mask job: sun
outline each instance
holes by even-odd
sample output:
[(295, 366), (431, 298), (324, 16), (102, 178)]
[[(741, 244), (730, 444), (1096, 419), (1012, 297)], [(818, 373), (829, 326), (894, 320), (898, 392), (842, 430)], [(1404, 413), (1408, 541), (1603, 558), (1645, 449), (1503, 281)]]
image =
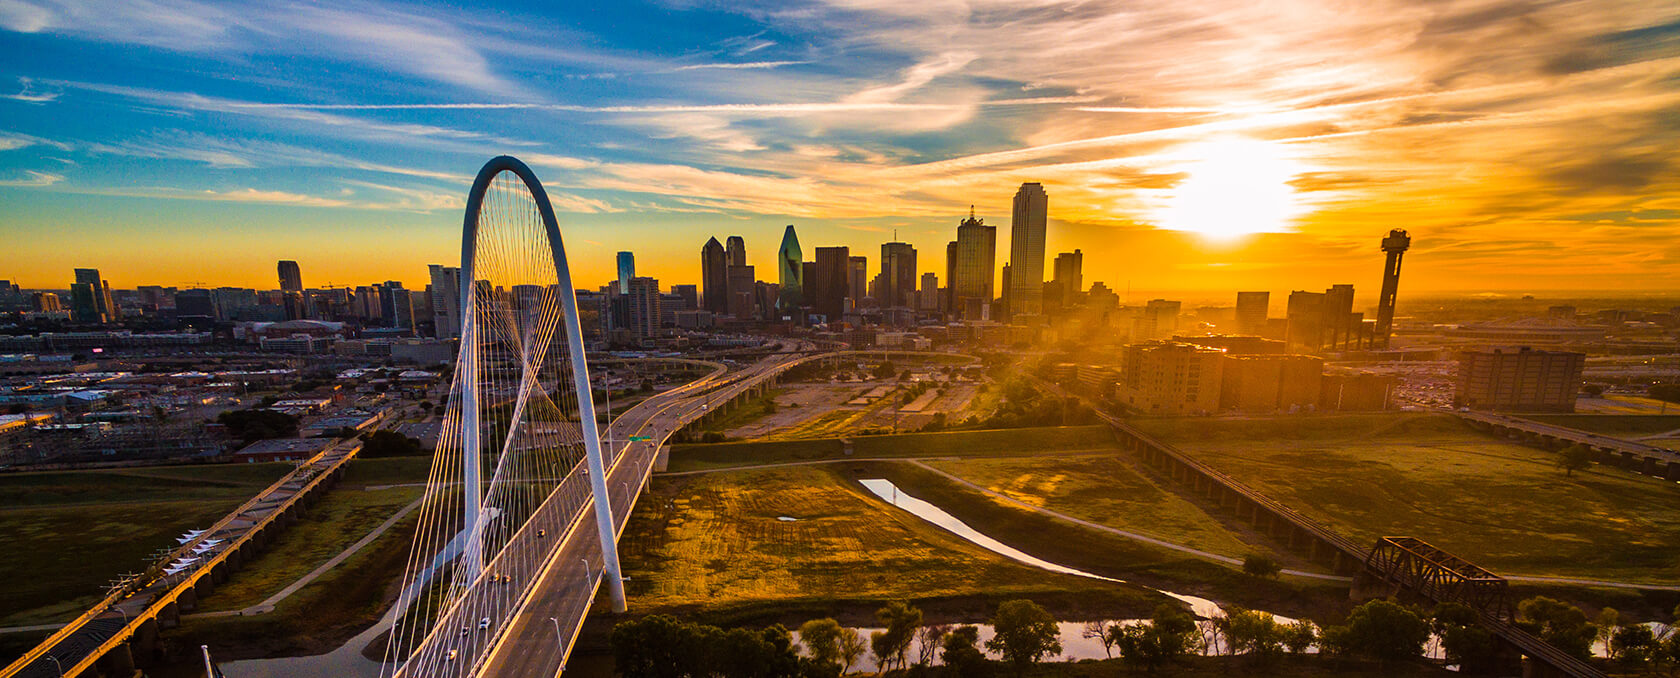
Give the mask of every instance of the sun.
[(1297, 161), (1289, 157), (1280, 144), (1245, 138), (1230, 138), (1193, 143), (1172, 156), (1183, 159), (1172, 168), (1187, 175), (1171, 192), (1156, 221), (1160, 228), (1198, 233), (1213, 239), (1229, 239), (1255, 233), (1288, 231), (1299, 209), (1296, 193), (1290, 182), (1301, 171)]

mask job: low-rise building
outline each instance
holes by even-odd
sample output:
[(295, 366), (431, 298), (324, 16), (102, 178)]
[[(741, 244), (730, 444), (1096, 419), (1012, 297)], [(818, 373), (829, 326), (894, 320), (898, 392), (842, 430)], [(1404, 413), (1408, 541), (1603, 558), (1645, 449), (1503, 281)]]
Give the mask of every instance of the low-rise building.
[(1462, 351), (1459, 357), (1455, 406), (1481, 410), (1535, 412), (1573, 412), (1581, 383), (1586, 355), (1576, 352), (1539, 350), (1522, 347), (1515, 350), (1494, 348)]
[(1222, 351), (1167, 341), (1157, 341), (1124, 346), (1120, 378), (1115, 390), (1115, 398), (1124, 405), (1145, 414), (1178, 415), (1211, 413), (1219, 409)]

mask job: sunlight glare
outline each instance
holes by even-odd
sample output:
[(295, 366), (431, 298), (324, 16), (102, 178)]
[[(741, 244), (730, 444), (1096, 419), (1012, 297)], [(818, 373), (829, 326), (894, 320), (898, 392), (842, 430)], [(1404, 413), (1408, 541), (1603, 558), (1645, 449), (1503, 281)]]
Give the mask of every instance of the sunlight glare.
[(1174, 169), (1188, 175), (1172, 192), (1156, 222), (1161, 228), (1198, 233), (1209, 238), (1228, 239), (1255, 233), (1288, 231), (1299, 209), (1294, 189), (1289, 182), (1301, 171), (1296, 161), (1287, 156), (1279, 144), (1244, 138), (1230, 138), (1197, 143), (1184, 149), (1185, 162)]

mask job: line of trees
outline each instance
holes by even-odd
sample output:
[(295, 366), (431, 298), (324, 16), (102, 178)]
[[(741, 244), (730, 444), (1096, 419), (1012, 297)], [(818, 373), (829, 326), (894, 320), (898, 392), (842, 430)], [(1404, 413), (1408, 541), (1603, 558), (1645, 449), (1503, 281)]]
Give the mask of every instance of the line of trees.
[[(883, 628), (865, 637), (860, 630), (843, 627), (833, 618), (814, 619), (799, 626), (799, 643), (781, 624), (758, 629), (726, 629), (655, 615), (620, 623), (611, 632), (610, 640), (619, 674), (628, 678), (835, 678), (849, 673), (868, 651), (881, 671), (910, 670), (943, 676), (984, 678), (992, 673), (995, 665), (982, 650), (978, 626), (924, 625), (921, 610), (900, 600), (879, 608), (875, 616)], [(1062, 653), (1055, 617), (1028, 599), (1002, 602), (991, 621), (995, 636), (984, 643), (984, 648), (1004, 658), (1004, 664), (1020, 676), (1029, 666)]]
[[(837, 678), (848, 674), (868, 652), (880, 672), (901, 671), (914, 675), (986, 678), (1001, 669), (1015, 676), (1025, 675), (1033, 665), (1062, 654), (1056, 619), (1030, 599), (1002, 602), (990, 621), (994, 636), (982, 643), (976, 625), (923, 624), (923, 612), (903, 601), (889, 603), (875, 613), (882, 629), (867, 636), (830, 618), (810, 620), (799, 627), (799, 642), (780, 624), (757, 630), (723, 629), (656, 615), (617, 624), (610, 638), (619, 673), (628, 678)], [(1147, 620), (1086, 623), (1083, 636), (1100, 640), (1108, 656), (1153, 675), (1201, 654), (1235, 655), (1255, 670), (1271, 669), (1285, 656), (1315, 652), (1326, 657), (1355, 659), (1387, 665), (1418, 661), (1433, 634), (1446, 661), (1474, 674), (1500, 670), (1510, 660), (1470, 606), (1447, 602), (1427, 611), (1388, 600), (1373, 600), (1354, 608), (1342, 624), (1321, 627), (1308, 620), (1283, 621), (1269, 613), (1234, 607), (1219, 616), (1199, 620), (1177, 605), (1161, 604)], [(1595, 641), (1607, 648), (1610, 658), (1624, 669), (1651, 671), (1680, 668), (1680, 636), (1669, 627), (1620, 623), (1619, 615), (1608, 607), (1592, 620), (1580, 608), (1543, 596), (1520, 602), (1515, 623), (1562, 650), (1586, 659)], [(993, 662), (986, 650), (1002, 659)]]

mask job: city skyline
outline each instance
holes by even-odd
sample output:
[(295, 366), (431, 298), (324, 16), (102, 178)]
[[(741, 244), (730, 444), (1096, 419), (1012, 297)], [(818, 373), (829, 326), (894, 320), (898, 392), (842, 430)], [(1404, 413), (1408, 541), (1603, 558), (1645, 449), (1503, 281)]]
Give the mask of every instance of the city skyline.
[[(1304, 1), (1272, 13), (1212, 4), (1096, 7), (1052, 17), (1032, 10), (813, 6), (809, 13), (632, 6), (617, 9), (633, 22), (573, 11), (566, 22), (520, 10), (469, 20), (449, 10), (369, 3), (334, 10), (277, 4), (240, 19), (198, 4), (156, 11), (22, 4), (0, 13), (9, 70), (0, 74), (0, 228), (22, 244), (0, 273), (30, 288), (63, 289), (66, 268), (97, 266), (118, 289), (145, 284), (263, 286), (277, 257), (298, 261), (317, 285), (396, 279), (419, 288), (427, 263), (455, 264), (449, 254), (469, 170), (496, 148), (525, 157), (550, 186), (582, 282), (612, 278), (612, 253), (635, 242), (644, 275), (695, 284), (690, 241), (660, 234), (742, 233), (766, 257), (785, 224), (796, 223), (810, 244), (874, 252), (893, 230), (922, 254), (920, 272), (940, 272), (951, 223), (972, 203), (978, 216), (1002, 223), (1011, 190), (1036, 181), (1055, 194), (1044, 250), (1090, 254), (1084, 278), (1122, 289), (1312, 288), (1363, 275), (1370, 234), (1403, 227), (1426, 242), (1409, 268), (1409, 290), (1470, 292), (1672, 288), (1678, 278), (1672, 149), (1677, 132), (1663, 116), (1680, 98), (1671, 86), (1675, 12), (1647, 3), (1566, 3), (1541, 6), (1389, 5), (1340, 14)], [(1033, 30), (1009, 42), (993, 39), (1028, 14)], [(1163, 62), (1160, 53), (1208, 54), (1190, 66)], [(254, 65), (270, 70), (262, 81), (227, 78)], [(985, 55), (949, 47), (956, 44), (1002, 44)], [(558, 36), (575, 49), (537, 49)], [(62, 57), (87, 52), (105, 65)]]

